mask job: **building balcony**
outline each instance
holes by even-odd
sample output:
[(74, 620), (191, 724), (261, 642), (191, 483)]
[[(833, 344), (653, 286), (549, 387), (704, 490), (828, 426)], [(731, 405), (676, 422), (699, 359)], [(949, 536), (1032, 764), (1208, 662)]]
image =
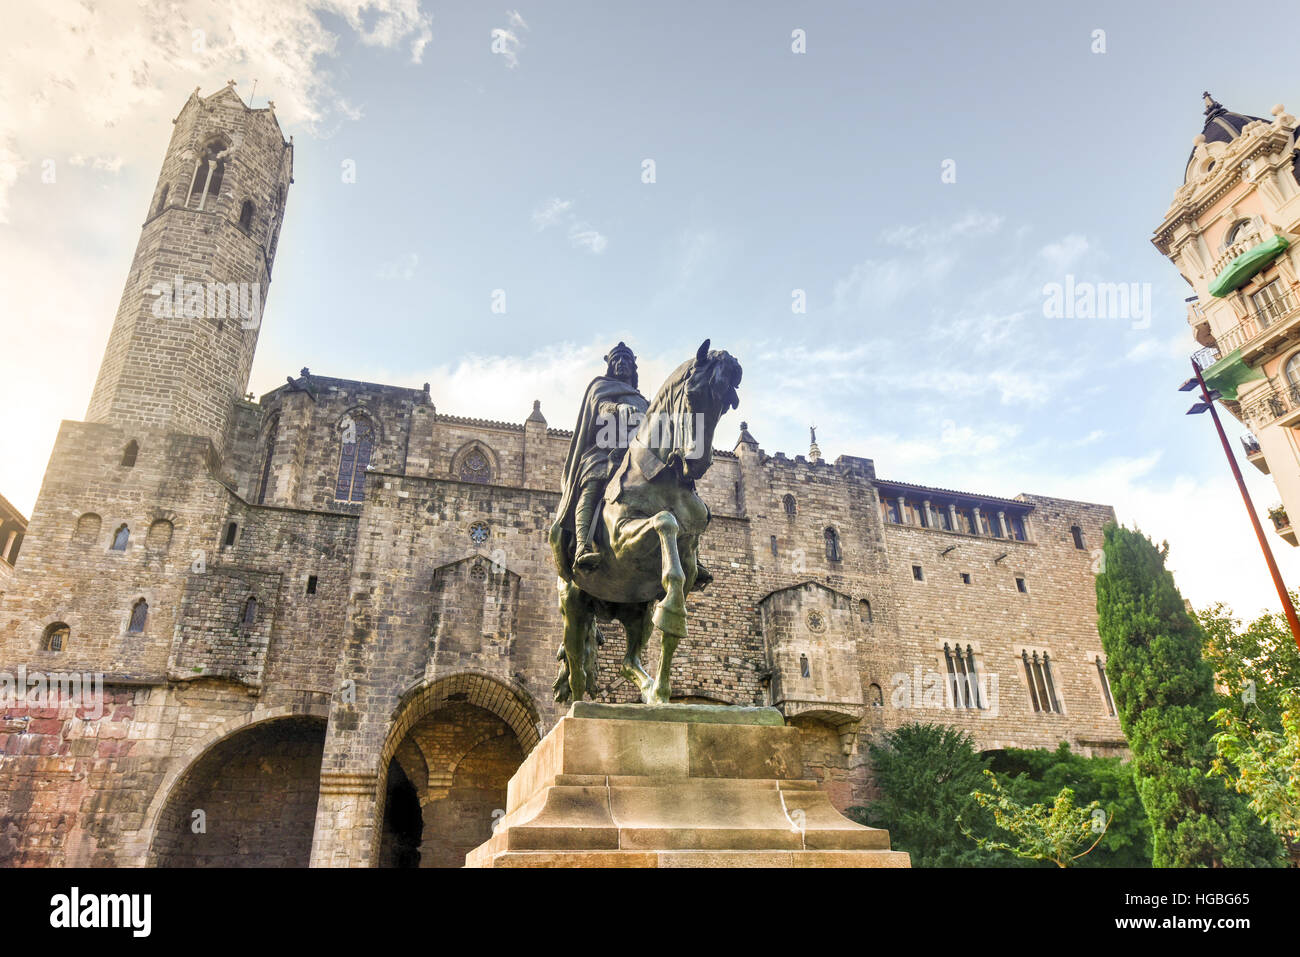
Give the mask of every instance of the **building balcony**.
[(1256, 229), (1251, 229), (1250, 231), (1239, 235), (1234, 242), (1227, 246), (1213, 262), (1211, 269), (1211, 275), (1218, 275), (1239, 256), (1244, 254), (1264, 242), (1266, 238)]
[(1268, 513), (1278, 535), (1294, 547), (1298, 542), (1296, 534), (1292, 527), (1284, 506), (1279, 505), (1270, 509)]
[(1258, 441), (1254, 435), (1248, 433), (1240, 439), (1244, 451), (1248, 461), (1265, 474), (1269, 474), (1269, 466)]
[(1289, 293), (1277, 300), (1259, 306), (1251, 316), (1226, 330), (1215, 338), (1219, 353), (1225, 355), (1236, 349), (1242, 349), (1242, 359), (1252, 364), (1265, 354), (1273, 351), (1285, 340), (1300, 338), (1300, 308)]
[(1240, 417), (1248, 426), (1257, 431), (1265, 427), (1275, 425), (1288, 427), (1300, 424), (1300, 386), (1291, 386), (1275, 381), (1270, 386), (1252, 392), (1242, 400)]

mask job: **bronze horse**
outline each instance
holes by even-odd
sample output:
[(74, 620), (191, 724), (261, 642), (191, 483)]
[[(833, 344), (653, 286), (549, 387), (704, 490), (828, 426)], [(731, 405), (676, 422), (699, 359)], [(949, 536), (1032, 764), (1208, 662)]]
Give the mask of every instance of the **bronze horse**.
[[(557, 520), (549, 534), (559, 573), (559, 603), (564, 622), (564, 640), (558, 657), (562, 664), (554, 688), (556, 701), (579, 700), (592, 691), (599, 638), (597, 617), (621, 621), (627, 634), (627, 649), (620, 673), (637, 686), (644, 703), (664, 703), (670, 699), (670, 664), (676, 647), (686, 633), (685, 595), (710, 580), (699, 572), (698, 543), (710, 520), (710, 511), (693, 487), (712, 464), (712, 438), (719, 418), (737, 405), (742, 371), (739, 362), (726, 351), (710, 351), (705, 339), (694, 358), (678, 366), (659, 390), (608, 483), (592, 541), (602, 560), (591, 572), (573, 568), (572, 539)], [(661, 652), (656, 677), (650, 676), (640, 660), (654, 632), (660, 636)]]

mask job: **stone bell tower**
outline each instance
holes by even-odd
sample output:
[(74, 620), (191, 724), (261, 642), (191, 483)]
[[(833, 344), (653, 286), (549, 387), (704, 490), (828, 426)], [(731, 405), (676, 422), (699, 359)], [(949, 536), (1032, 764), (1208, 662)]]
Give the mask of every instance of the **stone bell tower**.
[(292, 173), (293, 145), (283, 137), (271, 104), (260, 110), (246, 106), (230, 82), (217, 93), (203, 98), (196, 89), (174, 121), (174, 129), (148, 209), (87, 413), (87, 421), (207, 437), (223, 453), (234, 403), (247, 387)]

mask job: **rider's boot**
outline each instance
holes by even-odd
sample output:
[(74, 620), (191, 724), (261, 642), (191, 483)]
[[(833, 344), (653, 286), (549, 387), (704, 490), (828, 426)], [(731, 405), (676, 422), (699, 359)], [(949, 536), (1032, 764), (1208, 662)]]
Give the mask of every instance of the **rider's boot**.
[(602, 491), (601, 484), (596, 481), (584, 486), (575, 511), (575, 530), (577, 542), (574, 564), (575, 569), (590, 571), (598, 568), (601, 563), (601, 556), (592, 543), (592, 522), (596, 506)]

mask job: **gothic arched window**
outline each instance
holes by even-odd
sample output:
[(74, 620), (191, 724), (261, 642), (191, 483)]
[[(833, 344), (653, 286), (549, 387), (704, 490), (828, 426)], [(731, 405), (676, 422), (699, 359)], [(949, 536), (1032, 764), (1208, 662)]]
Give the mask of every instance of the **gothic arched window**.
[(832, 527), (826, 527), (824, 531), (826, 558), (830, 561), (837, 562), (842, 560), (839, 535), (837, 531)]
[(110, 550), (125, 551), (128, 547), (130, 531), (128, 525), (124, 523), (115, 531), (113, 541)]
[(797, 510), (797, 506), (795, 498), (792, 494), (785, 494), (782, 499), (783, 506), (785, 513), (788, 517), (795, 517)]
[(43, 632), (41, 646), (42, 650), (59, 652), (66, 650), (71, 628), (64, 622), (55, 622), (46, 627)]
[(251, 200), (245, 200), (242, 205), (239, 220), (240, 227), (247, 231), (251, 229), (253, 213), (254, 213), (254, 205)]
[(279, 416), (277, 413), (271, 420), (267, 430), (265, 458), (261, 476), (260, 487), (257, 502), (263, 504), (266, 498), (270, 482), (272, 465), (278, 433)]
[(148, 606), (147, 601), (143, 598), (141, 598), (133, 605), (128, 628), (128, 633), (143, 633), (147, 619), (148, 611)]
[(363, 502), (365, 497), (366, 470), (370, 462), (373, 451), (375, 429), (370, 419), (364, 415), (346, 416), (340, 426), (342, 440), (335, 496), (336, 500), (347, 502)]
[(476, 447), (470, 449), (460, 462), (459, 477), (461, 481), (484, 484), (490, 483), (492, 477), (490, 461), (483, 449)]
[(198, 197), (198, 208), (203, 210), (208, 196), (215, 197), (219, 195), (224, 172), (225, 155), (228, 149), (223, 139), (218, 137), (210, 141), (196, 162), (190, 188), (188, 205), (193, 203), (194, 198)]
[(134, 440), (130, 440), (124, 448), (120, 464), (123, 467), (134, 467), (137, 460), (139, 448), (138, 443)]

